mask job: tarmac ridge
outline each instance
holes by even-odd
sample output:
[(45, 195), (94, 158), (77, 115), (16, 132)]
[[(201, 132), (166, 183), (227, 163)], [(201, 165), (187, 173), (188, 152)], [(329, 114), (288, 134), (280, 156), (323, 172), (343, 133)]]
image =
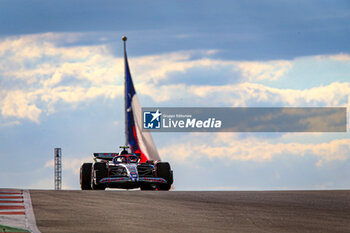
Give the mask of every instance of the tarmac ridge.
[(146, 191), (54, 191), (32, 190), (30, 192), (37, 225), (41, 233), (60, 232), (206, 232), (273, 232), (279, 233), (288, 232), (350, 232), (350, 190), (322, 191), (172, 191), (168, 192)]

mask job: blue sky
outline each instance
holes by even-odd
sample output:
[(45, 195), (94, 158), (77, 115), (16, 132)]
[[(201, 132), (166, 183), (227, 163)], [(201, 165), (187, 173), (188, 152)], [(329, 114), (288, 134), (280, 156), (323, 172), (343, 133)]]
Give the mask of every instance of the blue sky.
[[(123, 141), (123, 86), (122, 35), (128, 36), (128, 50), (129, 62), (135, 85), (142, 106), (147, 107), (246, 107), (350, 107), (350, 47), (348, 41), (350, 37), (350, 3), (346, 1), (174, 1), (0, 1), (0, 187), (53, 188), (53, 173), (52, 160), (54, 147), (62, 147), (64, 159), (63, 188), (79, 189), (78, 170), (81, 163), (90, 160), (93, 152), (114, 152)], [(175, 187), (180, 190), (273, 189), (337, 189), (350, 187), (350, 133), (290, 133), (284, 134), (264, 133), (154, 133), (153, 137), (163, 159), (171, 162), (175, 173)]]

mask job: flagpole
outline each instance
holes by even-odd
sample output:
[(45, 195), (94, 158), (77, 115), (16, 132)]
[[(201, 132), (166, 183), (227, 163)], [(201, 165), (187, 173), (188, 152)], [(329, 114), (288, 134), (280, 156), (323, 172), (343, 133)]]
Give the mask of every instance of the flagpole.
[(123, 36), (122, 39), (123, 40), (124, 52), (125, 71), (124, 78), (124, 105), (125, 117), (124, 115), (125, 124), (124, 128), (125, 134), (125, 146), (129, 145), (128, 144), (128, 137), (127, 132), (128, 128), (127, 121), (127, 79), (127, 73), (126, 75), (127, 70), (125, 69), (127, 69), (126, 65), (127, 67), (126, 44), (127, 37)]

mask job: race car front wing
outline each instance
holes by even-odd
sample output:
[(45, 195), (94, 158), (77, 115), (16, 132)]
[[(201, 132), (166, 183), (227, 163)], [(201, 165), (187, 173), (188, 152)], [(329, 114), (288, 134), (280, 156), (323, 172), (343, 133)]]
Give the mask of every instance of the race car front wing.
[(132, 179), (128, 177), (105, 177), (107, 178), (103, 178), (98, 182), (101, 183), (120, 183), (133, 182), (137, 182), (154, 183), (167, 183), (167, 181), (165, 179), (156, 177), (140, 177), (136, 179)]

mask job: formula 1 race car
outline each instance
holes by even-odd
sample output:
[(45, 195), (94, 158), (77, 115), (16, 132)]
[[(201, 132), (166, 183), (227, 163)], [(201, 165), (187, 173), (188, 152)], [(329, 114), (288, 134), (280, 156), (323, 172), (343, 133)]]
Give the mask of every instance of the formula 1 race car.
[(127, 147), (120, 147), (124, 149), (119, 153), (94, 153), (94, 163), (84, 163), (80, 169), (80, 184), (82, 190), (103, 190), (106, 188), (115, 188), (130, 189), (139, 188), (142, 190), (169, 190), (173, 182), (173, 172), (170, 167), (170, 164), (166, 162), (156, 162), (148, 160), (146, 163), (140, 163), (140, 155), (132, 154), (127, 151)]

